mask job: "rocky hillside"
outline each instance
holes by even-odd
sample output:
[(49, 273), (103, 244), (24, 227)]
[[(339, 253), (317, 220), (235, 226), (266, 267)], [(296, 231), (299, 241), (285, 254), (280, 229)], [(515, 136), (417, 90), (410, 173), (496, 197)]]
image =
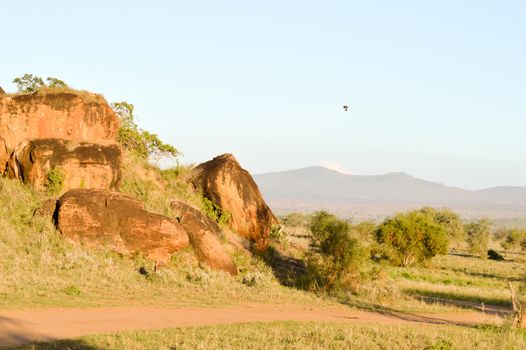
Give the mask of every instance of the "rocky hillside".
[(127, 256), (134, 256), (139, 253), (156, 262), (156, 268), (167, 264), (171, 257), (186, 247), (191, 246), (196, 258), (213, 269), (222, 270), (234, 275), (237, 269), (230, 255), (233, 251), (250, 249), (252, 245), (259, 250), (267, 249), (271, 229), (277, 220), (263, 199), (255, 182), (232, 155), (222, 155), (193, 169), (179, 168), (162, 170), (148, 163), (147, 158), (136, 156), (133, 147), (117, 142), (122, 120), (100, 95), (66, 88), (54, 89), (46, 87), (32, 93), (0, 94), (0, 175), (24, 183), (45, 195), (34, 215), (48, 217), (65, 239), (98, 249), (109, 249)]

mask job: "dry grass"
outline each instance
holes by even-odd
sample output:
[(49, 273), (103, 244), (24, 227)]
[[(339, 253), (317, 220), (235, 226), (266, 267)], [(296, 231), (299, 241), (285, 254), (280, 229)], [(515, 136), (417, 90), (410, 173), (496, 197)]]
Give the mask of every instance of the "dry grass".
[(16, 349), (39, 349), (43, 350), (58, 349), (84, 350), (121, 349), (158, 349), (162, 350), (177, 349), (329, 349), (422, 349), (430, 350), (469, 349), (489, 350), (500, 349), (526, 349), (526, 333), (505, 328), (473, 328), (453, 326), (392, 325), (331, 323), (317, 322), (257, 322), (252, 323), (195, 327), (183, 327), (163, 330), (130, 332), (84, 337), (80, 339), (43, 344), (27, 345)]
[(79, 90), (69, 87), (55, 87), (43, 86), (35, 93), (24, 93), (20, 92), (12, 93), (7, 93), (6, 96), (14, 98), (21, 96), (31, 96), (31, 95), (44, 97), (57, 95), (64, 94), (72, 94), (77, 96), (83, 100), (87, 104), (107, 104), (107, 102), (103, 95), (90, 92), (86, 90)]

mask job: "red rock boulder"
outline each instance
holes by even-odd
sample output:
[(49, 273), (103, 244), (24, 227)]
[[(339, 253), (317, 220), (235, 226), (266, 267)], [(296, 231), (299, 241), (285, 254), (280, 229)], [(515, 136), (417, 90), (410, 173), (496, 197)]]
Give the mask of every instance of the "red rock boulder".
[(10, 176), (21, 179), (24, 183), (32, 185), (37, 188), (43, 188), (47, 185), (49, 172), (53, 170), (61, 172), (63, 177), (62, 192), (76, 188), (116, 189), (121, 179), (122, 156), (120, 148), (116, 144), (108, 145), (103, 145), (86, 142), (79, 142), (60, 139), (37, 139), (29, 141), (22, 142), (18, 148), (14, 151), (9, 162)]
[(1, 176), (5, 173), (9, 156), (7, 150), (6, 145), (4, 139), (0, 137), (0, 176)]
[(101, 143), (115, 140), (119, 124), (118, 118), (102, 96), (82, 91), (64, 93), (66, 92), (29, 94), (11, 96), (0, 94), (0, 134), (5, 140), (8, 150), (12, 150), (20, 144), (24, 139), (53, 138), (59, 138), (73, 140), (87, 140), (92, 142)]
[(204, 215), (197, 209), (183, 202), (177, 201), (173, 201), (171, 205), (178, 220), (181, 225), (185, 230), (188, 235), (190, 242), (199, 261), (204, 262), (213, 269), (226, 271), (232, 275), (237, 274), (237, 268), (229, 255), (228, 255), (220, 241), (221, 231), (218, 225), (213, 221)]
[(139, 201), (121, 193), (98, 190), (76, 189), (66, 193), (59, 199), (56, 214), (57, 226), (61, 233), (72, 240), (92, 246), (110, 247), (115, 251), (127, 255), (141, 252), (151, 259), (163, 264), (168, 262), (172, 254), (188, 245), (189, 239), (183, 227), (175, 220), (159, 215), (147, 212)]
[(202, 190), (203, 194), (222, 209), (229, 212), (231, 216), (230, 227), (240, 235), (250, 240), (256, 244), (256, 248), (260, 250), (267, 249), (271, 228), (278, 223), (276, 218), (264, 200), (255, 182), (250, 174), (242, 168), (233, 155), (225, 154), (217, 157), (210, 161), (200, 164), (193, 170), (194, 184), (198, 189)]

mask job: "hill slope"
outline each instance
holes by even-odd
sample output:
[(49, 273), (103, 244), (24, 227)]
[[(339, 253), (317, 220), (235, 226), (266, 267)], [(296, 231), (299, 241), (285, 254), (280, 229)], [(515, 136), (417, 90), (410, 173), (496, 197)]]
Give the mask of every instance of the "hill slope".
[(254, 177), (265, 197), (273, 209), (280, 213), (295, 211), (310, 211), (322, 209), (329, 210), (342, 215), (349, 215), (361, 219), (379, 219), (395, 212), (422, 206), (449, 207), (458, 211), (466, 217), (487, 216), (493, 218), (526, 218), (526, 187), (498, 187), (477, 191), (472, 191), (419, 179), (403, 173), (393, 173), (382, 175), (347, 175), (322, 167), (316, 166), (294, 170), (256, 175)]

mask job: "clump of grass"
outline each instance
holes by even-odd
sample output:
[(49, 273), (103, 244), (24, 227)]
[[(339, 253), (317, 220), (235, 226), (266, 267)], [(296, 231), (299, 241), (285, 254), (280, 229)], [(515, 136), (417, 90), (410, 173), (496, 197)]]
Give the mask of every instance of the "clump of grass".
[(46, 177), (46, 181), (45, 185), (47, 192), (51, 195), (57, 195), (61, 193), (64, 188), (65, 179), (66, 175), (64, 171), (61, 167), (54, 167), (47, 172)]

